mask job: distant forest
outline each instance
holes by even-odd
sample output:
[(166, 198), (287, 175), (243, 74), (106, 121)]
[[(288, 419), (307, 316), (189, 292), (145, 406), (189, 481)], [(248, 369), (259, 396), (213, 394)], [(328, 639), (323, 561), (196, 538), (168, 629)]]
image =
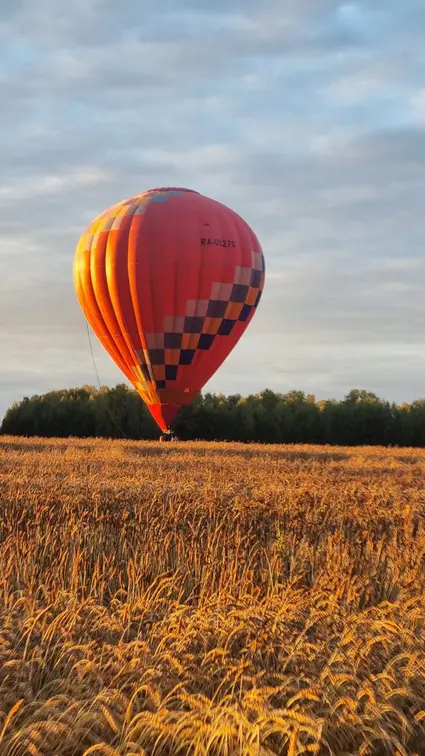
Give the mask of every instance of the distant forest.
[[(399, 405), (379, 399), (376, 395), (365, 390), (352, 389), (343, 400), (326, 400), (316, 401), (314, 396), (297, 390), (282, 394), (267, 389), (257, 394), (248, 396), (205, 393), (199, 396), (191, 406), (182, 408), (173, 425), (174, 432), (182, 441), (195, 439), (269, 443), (302, 443), (344, 445), (360, 445), (425, 446), (425, 399)], [(0, 433), (13, 435), (55, 437), (96, 437), (142, 439), (159, 438), (160, 432), (149, 412), (135, 391), (120, 383), (115, 388), (86, 386), (27, 397), (11, 406), (3, 418)]]

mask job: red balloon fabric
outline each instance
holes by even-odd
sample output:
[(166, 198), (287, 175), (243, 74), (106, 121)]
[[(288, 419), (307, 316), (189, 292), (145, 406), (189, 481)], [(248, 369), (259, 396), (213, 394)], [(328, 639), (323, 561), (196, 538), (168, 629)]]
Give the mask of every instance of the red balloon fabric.
[(167, 430), (180, 407), (191, 403), (236, 345), (255, 313), (264, 287), (265, 263), (260, 243), (251, 228), (237, 213), (219, 202), (190, 189), (166, 187), (147, 191), (124, 200), (108, 209), (93, 221), (79, 241), (74, 258), (74, 281), (77, 297), (88, 322), (107, 351), (140, 395), (161, 429)]

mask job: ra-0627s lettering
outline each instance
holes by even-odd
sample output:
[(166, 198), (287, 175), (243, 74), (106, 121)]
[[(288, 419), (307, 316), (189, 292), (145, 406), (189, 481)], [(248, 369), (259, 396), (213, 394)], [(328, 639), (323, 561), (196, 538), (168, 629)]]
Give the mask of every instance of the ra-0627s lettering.
[(213, 246), (211, 245), (230, 248), (236, 248), (236, 242), (232, 240), (221, 239), (213, 238), (209, 238), (201, 237), (201, 245), (204, 246)]

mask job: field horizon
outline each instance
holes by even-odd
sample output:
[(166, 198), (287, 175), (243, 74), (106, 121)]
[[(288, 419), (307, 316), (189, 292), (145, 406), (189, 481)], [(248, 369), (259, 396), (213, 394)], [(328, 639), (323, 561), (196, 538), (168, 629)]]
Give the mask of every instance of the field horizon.
[(156, 441), (0, 437), (0, 483), (2, 514), (0, 521), (0, 755), (137, 756), (144, 754), (242, 755), (303, 754), (423, 754), (425, 738), (425, 449), (199, 442), (160, 443)]

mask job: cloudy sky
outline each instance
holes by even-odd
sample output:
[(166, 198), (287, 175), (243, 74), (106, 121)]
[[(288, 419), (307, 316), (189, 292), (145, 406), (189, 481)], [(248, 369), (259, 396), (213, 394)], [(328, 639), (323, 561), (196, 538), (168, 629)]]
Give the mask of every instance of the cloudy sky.
[[(242, 341), (208, 385), (211, 390), (246, 393), (267, 387), (282, 391), (298, 388), (321, 397), (342, 397), (351, 387), (362, 387), (399, 402), (425, 396), (425, 56), (424, 52), (425, 14), (423, 0), (366, 0), (348, 3), (331, 0), (167, 0), (157, 3), (140, 0), (76, 0), (2, 0), (0, 18), (0, 168), (0, 417), (11, 401), (36, 392), (96, 382), (84, 321), (73, 290), (72, 261), (79, 236), (93, 216), (124, 197), (157, 185), (178, 185), (194, 188), (229, 205), (246, 218), (261, 240), (267, 262), (267, 280), (262, 302)], [(122, 376), (93, 336), (97, 366), (102, 383), (115, 384)]]

